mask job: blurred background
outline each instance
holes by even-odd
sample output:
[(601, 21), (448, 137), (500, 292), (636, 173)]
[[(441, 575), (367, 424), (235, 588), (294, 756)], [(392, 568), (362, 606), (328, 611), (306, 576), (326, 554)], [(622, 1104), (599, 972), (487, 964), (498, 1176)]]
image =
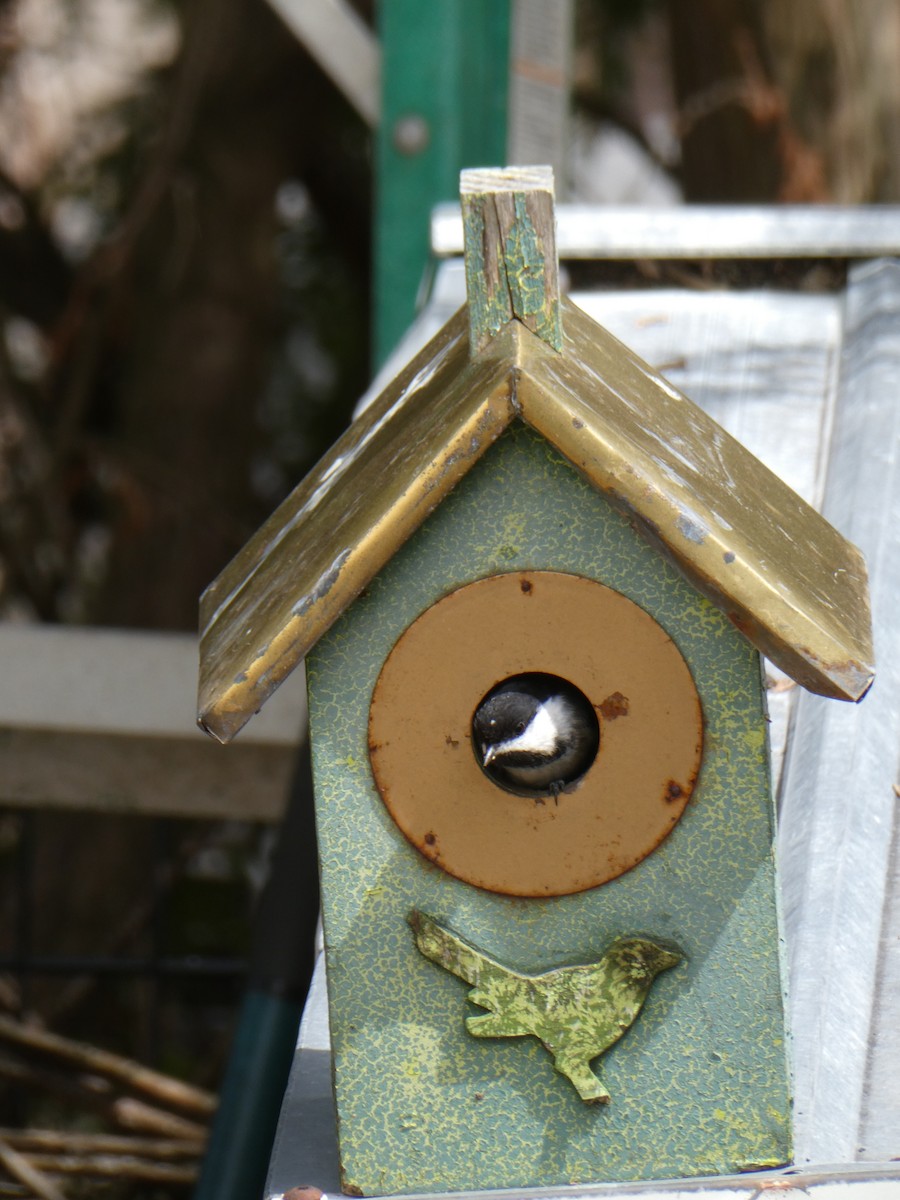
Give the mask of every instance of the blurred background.
[[(266, 0), (0, 0), (0, 623), (194, 633), (200, 592), (344, 428), (376, 365), (414, 312), (404, 299), (391, 326), (376, 334), (377, 199), (386, 194), (376, 123), (345, 95), (321, 54)], [(556, 147), (560, 198), (595, 203), (900, 203), (900, 2), (891, 0), (576, 0), (567, 59), (565, 143)], [(9, 806), (0, 813), (0, 1014), (117, 1053), (214, 1093), (220, 1084), (245, 975), (254, 908), (267, 873), (274, 837), (272, 821), (124, 815), (99, 802), (83, 812)], [(48, 1083), (26, 1078), (0, 1045), (0, 1125), (99, 1129), (98, 1106)], [(184, 1177), (67, 1183), (67, 1195), (180, 1196), (191, 1185)], [(348, 6), (377, 39), (395, 0), (356, 0)], [(416, 127), (391, 132), (403, 154), (415, 154)]]

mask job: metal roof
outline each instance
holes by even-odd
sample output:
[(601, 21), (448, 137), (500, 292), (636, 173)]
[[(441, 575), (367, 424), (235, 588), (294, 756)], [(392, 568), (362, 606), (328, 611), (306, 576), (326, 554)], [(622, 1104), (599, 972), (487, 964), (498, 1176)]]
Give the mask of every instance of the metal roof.
[(685, 396), (569, 301), (562, 302), (563, 352), (558, 354), (513, 319), (475, 359), (469, 356), (467, 311), (462, 309), (366, 410), (207, 590), (201, 602), (200, 724), (223, 742), (233, 737), (382, 567), (512, 421), (520, 418), (537, 430), (633, 519), (773, 662), (810, 690), (838, 698), (858, 700), (871, 684), (873, 655), (865, 567), (861, 555), (813, 509)]

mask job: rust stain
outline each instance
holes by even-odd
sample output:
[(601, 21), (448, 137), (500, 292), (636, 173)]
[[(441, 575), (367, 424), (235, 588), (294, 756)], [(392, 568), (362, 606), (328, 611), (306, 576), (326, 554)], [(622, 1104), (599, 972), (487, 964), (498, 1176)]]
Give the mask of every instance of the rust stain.
[[(476, 691), (469, 677), (485, 670), (481, 654), (472, 647), (463, 655), (457, 637), (448, 646), (447, 623), (429, 610), (418, 621), (429, 621), (425, 645), (408, 642), (406, 633), (393, 650), (375, 688), (370, 710), (369, 733), (374, 781), (388, 812), (430, 870), (444, 870), (474, 887), (521, 900), (588, 890), (635, 867), (664, 840), (689, 800), (693, 777), (698, 773), (702, 732), (702, 711), (686, 667), (673, 660), (664, 681), (698, 717), (678, 722), (679, 750), (674, 759), (646, 779), (639, 803), (648, 820), (611, 819), (600, 775), (589, 771), (573, 788), (550, 800), (530, 793), (518, 800), (502, 799), (503, 818), (489, 810), (490, 850), (471, 831), (470, 815), (478, 809), (472, 800), (453, 795), (457, 787), (482, 795), (484, 775), (468, 748), (472, 734), (464, 719)], [(535, 603), (542, 618), (545, 604), (558, 615), (557, 599), (574, 600), (582, 624), (598, 622), (593, 611), (622, 613), (642, 630), (646, 618), (616, 593), (578, 577), (523, 569), (470, 584), (435, 605), (467, 643), (471, 627), (482, 628), (467, 605), (475, 605), (476, 615), (499, 590), (527, 625)], [(657, 693), (660, 680), (632, 682), (628, 670), (618, 668), (604, 682), (599, 668), (587, 686), (599, 722), (629, 717), (609, 731), (609, 749), (636, 736), (642, 719), (641, 687)], [(448, 672), (452, 686), (443, 678), (436, 695), (434, 721), (411, 744), (407, 736), (408, 713), (416, 709), (407, 683), (433, 653)], [(439, 811), (421, 795), (423, 778), (448, 801)], [(509, 866), (510, 853), (518, 860), (537, 863), (533, 873)], [(557, 837), (561, 825), (572, 826), (573, 840)], [(517, 634), (512, 647), (512, 661), (524, 653)], [(574, 638), (573, 653), (583, 652), (584, 633)], [(667, 663), (674, 645), (669, 639), (662, 650)], [(672, 780), (683, 790), (679, 797), (669, 788)], [(546, 869), (547, 856), (553, 857), (553, 871)], [(516, 607), (514, 596), (530, 601)], [(619, 688), (606, 694), (610, 681)], [(498, 666), (490, 666), (490, 683)], [(584, 839), (593, 846), (586, 855)]]
[(607, 721), (612, 721), (620, 717), (629, 715), (629, 699), (620, 692), (616, 691), (608, 696), (602, 703), (596, 706), (602, 717)]
[(674, 780), (670, 780), (667, 785), (664, 795), (664, 800), (668, 803), (673, 803), (681, 800), (685, 793), (683, 787)]
[(617, 877), (626, 872), (629, 868), (629, 864), (622, 860), (621, 856), (611, 853), (606, 857), (610, 871)]
[[(873, 668), (853, 659), (841, 660), (832, 660), (821, 658), (811, 649), (802, 645), (799, 649), (802, 656), (806, 657), (812, 664), (818, 663), (822, 669), (833, 681), (843, 681), (843, 691), (833, 690), (821, 693), (844, 699), (848, 698), (858, 701), (865, 697), (874, 682), (875, 677)], [(804, 681), (798, 673), (794, 672), (798, 682), (805, 686)]]
[(413, 836), (408, 839), (411, 843), (428, 861), (432, 865), (439, 869), (443, 869), (440, 860), (442, 856), (440, 847), (438, 845), (438, 836), (434, 831), (430, 830), (419, 839)]
[(740, 613), (730, 610), (727, 614), (728, 619), (740, 633), (751, 640), (756, 627), (755, 623), (745, 614)]

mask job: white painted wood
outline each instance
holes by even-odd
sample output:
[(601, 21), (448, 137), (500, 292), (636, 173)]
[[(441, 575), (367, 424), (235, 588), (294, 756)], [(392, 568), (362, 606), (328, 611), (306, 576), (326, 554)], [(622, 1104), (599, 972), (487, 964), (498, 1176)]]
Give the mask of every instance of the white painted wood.
[(375, 35), (346, 0), (268, 0), (271, 6), (306, 48), (371, 128), (377, 127), (380, 114), (380, 87), (381, 51)]
[[(49, 625), (0, 624), (0, 726), (22, 729), (49, 729), (192, 739), (207, 744), (209, 740), (196, 725), (196, 705), (198, 646), (193, 635)], [(272, 704), (254, 720), (241, 741), (295, 746), (305, 719), (305, 683), (302, 670), (287, 681)]]
[[(685, 259), (811, 257), (843, 256), (853, 258), (900, 253), (900, 206), (782, 206), (698, 205), (661, 207), (564, 205), (557, 206), (557, 246), (561, 258), (630, 260), (636, 258)], [(462, 254), (463, 236), (459, 204), (441, 204), (434, 209), (431, 224), (431, 246), (438, 257)]]

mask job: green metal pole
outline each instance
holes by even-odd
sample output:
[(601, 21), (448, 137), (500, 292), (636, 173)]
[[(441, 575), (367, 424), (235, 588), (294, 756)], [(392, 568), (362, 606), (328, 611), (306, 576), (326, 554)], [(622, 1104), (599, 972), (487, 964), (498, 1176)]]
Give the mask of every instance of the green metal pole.
[(291, 1065), (303, 1006), (302, 1002), (271, 994), (258, 988), (250, 988), (244, 996), (209, 1148), (193, 1200), (258, 1200), (262, 1195), (274, 1134)]
[(461, 168), (504, 164), (506, 155), (511, 0), (380, 0), (379, 19), (382, 50), (382, 117), (377, 140), (374, 297), (374, 359), (378, 366), (391, 351), (414, 316), (417, 296), (429, 261), (429, 215), (436, 202), (457, 200)]
[(262, 1196), (275, 1131), (292, 1062), (300, 1020), (314, 964), (314, 938), (318, 912), (318, 877), (310, 759), (307, 739), (300, 754), (272, 868), (257, 911), (247, 990), (242, 1002), (208, 1148), (192, 1200), (257, 1200)]

